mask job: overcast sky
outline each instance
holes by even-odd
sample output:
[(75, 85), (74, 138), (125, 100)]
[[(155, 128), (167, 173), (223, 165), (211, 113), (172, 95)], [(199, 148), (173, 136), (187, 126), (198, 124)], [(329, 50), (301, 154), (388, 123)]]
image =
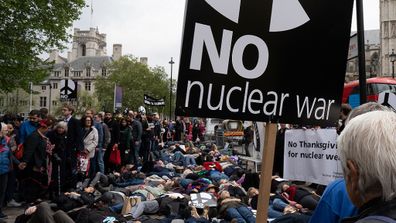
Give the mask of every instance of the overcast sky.
[[(91, 21), (91, 7), (84, 8), (80, 19), (74, 23), (74, 28), (79, 28), (84, 30), (90, 27), (98, 27), (100, 32), (107, 34), (107, 54), (112, 56), (112, 45), (120, 42), (123, 46), (123, 54), (131, 54), (138, 57), (148, 57), (149, 66), (155, 66), (157, 65), (165, 67), (168, 74), (170, 74), (170, 58), (173, 57), (175, 62), (173, 72), (173, 77), (177, 77), (179, 63), (179, 59), (181, 44), (185, 4), (185, 0), (93, 0), (93, 13)], [(364, 4), (365, 24), (365, 29), (379, 29), (379, 0), (363, 0)], [(352, 30), (356, 30), (356, 24), (354, 21), (352, 25)], [(91, 0), (86, 0), (87, 5), (91, 5)]]

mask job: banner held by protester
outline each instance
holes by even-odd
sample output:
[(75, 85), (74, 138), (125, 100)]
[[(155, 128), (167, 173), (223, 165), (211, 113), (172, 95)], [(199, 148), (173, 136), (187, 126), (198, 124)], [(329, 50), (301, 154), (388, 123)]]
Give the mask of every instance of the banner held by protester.
[(144, 95), (144, 104), (154, 106), (165, 106), (165, 100), (164, 98), (158, 99), (152, 97), (145, 94)]
[(286, 131), (285, 135), (284, 160), (284, 178), (288, 179), (306, 181), (326, 185), (330, 182), (338, 178), (343, 178), (342, 170), (337, 150), (337, 136), (336, 129), (292, 129)]
[[(219, 118), (271, 122), (266, 128), (266, 135), (273, 138), (266, 138), (263, 162), (269, 169), (265, 169), (261, 181), (269, 182), (272, 169), (274, 142), (276, 135), (276, 122), (295, 124), (310, 124), (336, 127), (339, 115), (348, 51), (353, 4), (353, 0), (341, 1), (311, 0), (284, 0), (268, 1), (214, 0), (196, 1), (188, 0), (186, 8), (182, 48), (178, 80), (176, 108), (176, 115)], [(268, 203), (264, 205), (262, 201), (268, 201), (269, 189), (262, 183), (257, 221), (264, 222), (266, 218)], [(314, 87), (311, 80), (315, 80)]]

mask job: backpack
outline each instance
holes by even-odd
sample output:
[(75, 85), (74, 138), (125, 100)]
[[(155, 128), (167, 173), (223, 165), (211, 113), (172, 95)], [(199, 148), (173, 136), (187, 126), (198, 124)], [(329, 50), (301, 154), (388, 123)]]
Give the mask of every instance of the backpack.
[[(391, 223), (396, 223), (396, 220), (393, 219), (385, 216), (372, 215), (374, 216), (369, 216), (362, 219), (357, 222), (360, 222), (361, 220), (374, 220), (374, 222), (378, 222)], [(366, 221), (362, 221), (364, 222)]]

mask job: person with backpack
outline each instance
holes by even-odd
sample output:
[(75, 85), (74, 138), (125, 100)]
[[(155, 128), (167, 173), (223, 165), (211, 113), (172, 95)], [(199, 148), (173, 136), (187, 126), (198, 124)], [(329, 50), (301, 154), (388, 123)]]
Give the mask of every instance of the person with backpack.
[(350, 223), (355, 222), (359, 223), (392, 222), (396, 222), (396, 149), (396, 140), (395, 136), (396, 130), (396, 114), (392, 111), (373, 111), (358, 116), (349, 121), (337, 141), (337, 145), (343, 170), (346, 187), (349, 197), (354, 205), (358, 208), (358, 215), (354, 217), (343, 219), (342, 223)]

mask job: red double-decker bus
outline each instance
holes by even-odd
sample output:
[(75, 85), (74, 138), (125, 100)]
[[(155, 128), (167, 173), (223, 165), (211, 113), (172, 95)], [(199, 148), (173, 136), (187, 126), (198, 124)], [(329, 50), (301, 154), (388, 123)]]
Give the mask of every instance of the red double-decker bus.
[[(377, 101), (379, 93), (386, 91), (396, 93), (396, 79), (391, 78), (387, 77), (377, 77), (375, 78), (370, 78), (366, 80), (367, 85), (366, 87), (367, 101)], [(359, 90), (359, 81), (357, 80), (358, 81), (353, 81), (346, 84), (344, 86), (342, 101), (343, 103), (347, 103), (351, 104), (352, 107), (355, 107), (360, 104), (359, 101), (360, 101)]]

